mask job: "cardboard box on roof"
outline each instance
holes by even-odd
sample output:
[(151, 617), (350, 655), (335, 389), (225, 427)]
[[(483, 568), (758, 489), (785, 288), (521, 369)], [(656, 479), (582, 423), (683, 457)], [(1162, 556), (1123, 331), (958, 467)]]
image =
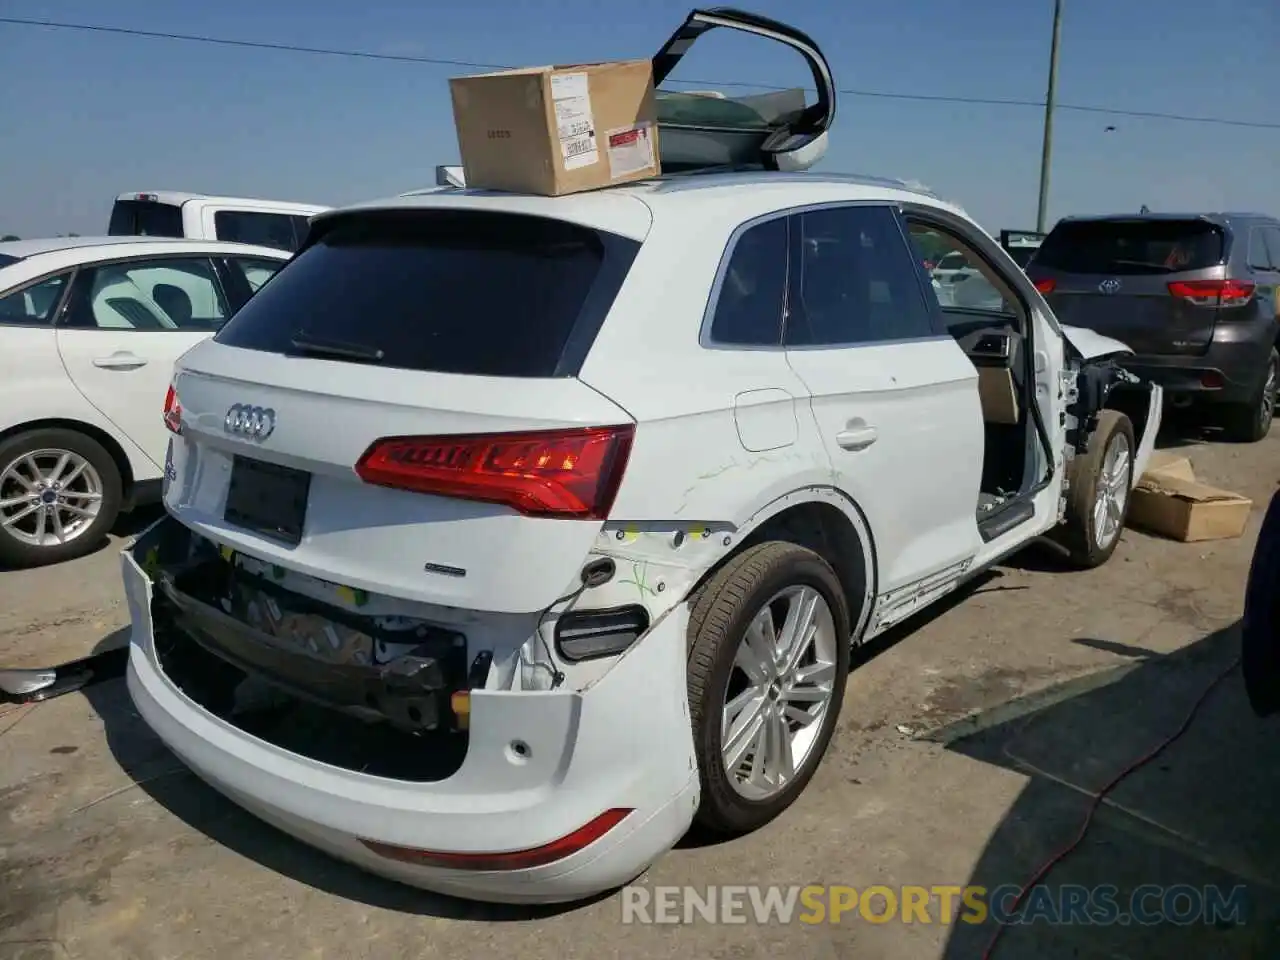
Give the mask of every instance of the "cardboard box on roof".
[(579, 65), (535, 67), (450, 79), (450, 88), (464, 177), (467, 187), (554, 196), (563, 195), (656, 176), (660, 171), (652, 63), (648, 59)]
[(1233, 492), (1222, 490), (1196, 480), (1188, 458), (1166, 456), (1155, 460), (1133, 491), (1128, 513), (1128, 524), (1183, 542), (1236, 538), (1242, 535), (1252, 508), (1252, 501)]

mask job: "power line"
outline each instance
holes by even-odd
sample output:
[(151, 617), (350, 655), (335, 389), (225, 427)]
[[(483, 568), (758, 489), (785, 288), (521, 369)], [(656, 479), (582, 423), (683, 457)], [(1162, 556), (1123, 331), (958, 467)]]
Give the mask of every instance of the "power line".
[[(58, 29), (283, 52), (360, 59), (492, 70), (510, 69), (510, 65), (455, 59), (309, 46), (278, 42), (246, 40), (78, 23), (6, 17), (0, 17), (0, 24), (13, 26)], [(1255, 121), (1221, 117), (1134, 110), (1089, 105), (1057, 103), (1054, 109), (1100, 115), (1258, 129), (1280, 130), (1280, 122)], [(916, 102), (1036, 108), (1044, 109), (1044, 100), (912, 94), (875, 90), (840, 88), (837, 92), (842, 95), (876, 99)], [(791, 88), (754, 82), (691, 80), (669, 82), (702, 87), (733, 87), (777, 91)]]

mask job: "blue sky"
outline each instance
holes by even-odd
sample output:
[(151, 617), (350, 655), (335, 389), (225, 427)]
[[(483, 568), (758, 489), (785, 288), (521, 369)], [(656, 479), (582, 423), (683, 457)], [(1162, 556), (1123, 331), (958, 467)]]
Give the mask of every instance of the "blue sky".
[[(0, 98), (0, 234), (104, 233), (113, 196), (127, 190), (171, 189), (339, 204), (396, 193), (432, 182), (435, 163), (457, 162), (446, 79), (468, 69), (275, 52), (0, 24), (6, 95)], [(216, 3), (167, 0), (3, 0), (0, 15), (515, 65), (648, 56), (684, 16), (691, 0), (470, 0), (460, 3), (395, 0), (220, 0)], [(1280, 123), (1276, 54), (1280, 47), (1280, 4), (1273, 0), (1219, 0), (1210, 6), (1183, 0), (1065, 0), (1059, 102)], [(819, 40), (842, 88), (931, 95), (1041, 100), (1045, 87), (1053, 0), (915, 0), (902, 4), (856, 0), (738, 0), (744, 7), (790, 21)], [(1118, 210), (1196, 208), (1257, 209), (1280, 214), (1280, 131), (1058, 111), (1049, 216)], [(899, 101), (844, 95), (825, 168), (918, 179), (963, 205), (989, 229), (1034, 227), (1043, 111), (1035, 108)], [(708, 35), (690, 55), (677, 76), (786, 85), (804, 81), (799, 62), (757, 40)]]

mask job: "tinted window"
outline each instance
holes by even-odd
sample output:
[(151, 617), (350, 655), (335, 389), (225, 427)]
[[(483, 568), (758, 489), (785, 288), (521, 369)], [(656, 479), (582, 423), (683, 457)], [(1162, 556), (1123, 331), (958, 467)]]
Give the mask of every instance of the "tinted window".
[(1025, 269), (1032, 256), (1036, 252), (1036, 247), (1026, 246), (1013, 246), (1006, 249), (1010, 256), (1018, 266)]
[(289, 215), (257, 212), (223, 210), (215, 213), (214, 222), (217, 239), (221, 240), (293, 251), (299, 246), (294, 229), (294, 218)]
[(150, 201), (124, 200), (115, 202), (110, 219), (108, 234), (112, 236), (151, 236), (179, 238), (184, 236), (181, 208), (174, 205)]
[(801, 234), (796, 303), (791, 308), (786, 338), (789, 345), (860, 344), (933, 336), (934, 331), (913, 257), (893, 212), (888, 207), (868, 206), (829, 209), (797, 215), (794, 220)]
[(0, 268), (2, 268), (18, 262), (23, 258), (2, 254), (0, 254)]
[(353, 346), (365, 354), (380, 352), (385, 366), (435, 372), (540, 378), (554, 375), (584, 311), (596, 319), (608, 308), (638, 245), (565, 222), (529, 216), (469, 211), (400, 211), (345, 218), (331, 224), (325, 234), (288, 264), (246, 304), (218, 336), (218, 341), (232, 346), (281, 353), (299, 352), (293, 341)]
[(106, 264), (83, 269), (78, 273), (65, 321), (69, 327), (158, 331), (175, 330), (208, 331), (217, 329), (226, 319), (228, 310), (211, 262), (204, 258), (167, 258)]
[(1270, 261), (1263, 229), (1256, 227), (1249, 230), (1248, 235), (1247, 262), (1248, 266), (1255, 269), (1268, 270), (1270, 266)]
[(24, 325), (48, 323), (64, 289), (67, 279), (67, 275), (60, 275), (43, 280), (0, 298), (0, 324), (13, 324)]
[(1201, 220), (1157, 220), (1136, 220), (1062, 221), (1052, 229), (1034, 257), (1034, 266), (1066, 273), (1087, 274), (1145, 275), (1197, 270), (1221, 263), (1224, 251), (1224, 236), (1220, 227)]
[(255, 292), (283, 266), (283, 261), (279, 261), (256, 258), (232, 257), (226, 259), (231, 268), (239, 272), (249, 286), (250, 292)]
[(1280, 227), (1267, 227), (1264, 232), (1266, 248), (1269, 255), (1269, 261), (1271, 269), (1275, 271), (1280, 271)]
[(786, 219), (780, 217), (750, 228), (738, 237), (722, 280), (711, 328), (711, 338), (716, 343), (741, 345), (779, 345), (782, 340), (782, 322), (787, 280), (787, 255), (788, 233)]
[(304, 216), (293, 216), (291, 218), (295, 235), (295, 246), (291, 249), (296, 249), (302, 245), (306, 238), (309, 228), (309, 218)]

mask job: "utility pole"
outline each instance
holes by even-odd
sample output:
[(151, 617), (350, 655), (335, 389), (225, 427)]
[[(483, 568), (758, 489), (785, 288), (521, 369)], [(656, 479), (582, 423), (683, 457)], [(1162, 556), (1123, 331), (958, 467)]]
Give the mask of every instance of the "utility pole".
[(1048, 80), (1045, 107), (1037, 221), (1036, 231), (1043, 234), (1046, 229), (1046, 220), (1052, 148), (1053, 120), (1056, 97), (1056, 88), (1059, 52), (1062, 0), (1054, 0), (1054, 9)]

